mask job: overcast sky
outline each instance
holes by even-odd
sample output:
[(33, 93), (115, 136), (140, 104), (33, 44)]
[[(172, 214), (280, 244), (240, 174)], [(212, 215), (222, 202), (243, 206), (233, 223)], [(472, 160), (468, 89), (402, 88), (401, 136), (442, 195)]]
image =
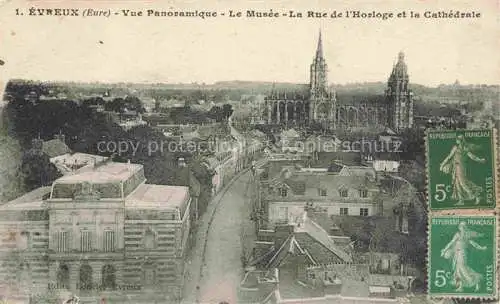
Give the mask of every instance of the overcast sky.
[[(41, 80), (128, 82), (208, 83), (227, 80), (245, 80), (307, 83), (310, 64), (316, 47), (319, 28), (323, 31), (324, 52), (329, 68), (329, 81), (335, 83), (386, 81), (399, 51), (405, 51), (411, 82), (429, 85), (454, 82), (498, 84), (500, 77), (500, 42), (498, 18), (500, 11), (496, 0), (442, 1), (423, 0), (391, 1), (268, 1), (264, 4), (260, 1), (151, 1), (128, 0), (119, 5), (112, 1), (75, 1), (82, 8), (128, 9), (185, 10), (201, 9), (227, 13), (229, 9), (239, 10), (254, 9), (286, 12), (292, 9), (303, 12), (312, 9), (329, 12), (351, 10), (390, 12), (456, 10), (481, 12), (481, 19), (394, 19), (389, 20), (369, 19), (293, 19), (282, 17), (275, 19), (232, 19), (226, 16), (213, 19), (153, 17), (124, 17), (120, 16), (84, 18), (80, 17), (41, 17), (27, 16), (29, 7), (69, 7), (70, 1), (47, 1), (36, 0), (24, 2), (13, 0), (3, 3), (0, 9), (0, 58), (6, 62), (0, 69), (0, 80), (4, 82), (11, 77)], [(26, 16), (15, 16), (15, 8), (20, 8)]]

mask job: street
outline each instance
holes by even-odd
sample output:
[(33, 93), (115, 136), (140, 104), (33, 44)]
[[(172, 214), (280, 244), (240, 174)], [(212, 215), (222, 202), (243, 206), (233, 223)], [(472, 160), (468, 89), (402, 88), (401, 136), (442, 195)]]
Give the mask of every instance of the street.
[[(186, 277), (184, 289), (184, 298), (182, 303), (213, 303), (226, 302), (232, 304), (237, 302), (237, 289), (243, 275), (242, 256), (245, 249), (247, 253), (254, 238), (254, 227), (250, 217), (251, 206), (248, 182), (251, 181), (251, 174), (247, 172), (236, 178), (232, 184), (228, 186), (227, 191), (222, 190), (215, 196), (206, 212), (200, 220), (198, 230), (196, 234), (196, 242), (186, 262)], [(200, 268), (202, 269), (200, 277)]]

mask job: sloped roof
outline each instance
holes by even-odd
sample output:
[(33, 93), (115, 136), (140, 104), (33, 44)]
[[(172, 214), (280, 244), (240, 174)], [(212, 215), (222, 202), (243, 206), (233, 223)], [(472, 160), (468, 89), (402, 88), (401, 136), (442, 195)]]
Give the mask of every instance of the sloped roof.
[[(278, 267), (288, 254), (291, 253), (305, 254), (304, 250), (301, 248), (294, 235), (292, 234), (284, 241), (278, 249), (274, 251), (272, 256), (270, 260), (269, 259), (265, 267), (265, 268), (269, 269)], [(310, 260), (311, 263), (314, 263), (314, 260)]]
[(266, 138), (267, 136), (267, 135), (260, 131), (256, 129), (252, 129), (254, 130), (250, 131), (249, 135), (254, 137), (261, 138)]
[(370, 178), (375, 179), (376, 177), (376, 172), (373, 167), (359, 166), (344, 166), (340, 172), (339, 171), (339, 175), (348, 176), (362, 176), (362, 177), (366, 176)]
[(336, 162), (333, 162), (332, 164), (328, 166), (328, 172), (337, 172), (337, 173), (341, 171), (344, 167), (345, 166), (341, 164)]
[(298, 180), (288, 179), (283, 182), (290, 188), (295, 195), (304, 195), (306, 190), (306, 182), (302, 180), (303, 181)]
[(322, 167), (326, 168), (333, 163), (337, 161), (343, 164), (348, 165), (356, 165), (360, 163), (361, 158), (361, 154), (356, 152), (352, 152), (339, 150), (335, 152), (318, 152), (316, 155), (318, 160), (314, 160), (310, 163), (312, 167)]
[(42, 151), (43, 153), (47, 154), (50, 158), (66, 154), (72, 151), (69, 148), (65, 143), (58, 139), (54, 139), (43, 142)]
[(327, 232), (317, 224), (310, 219), (306, 218), (303, 224), (298, 230), (298, 231), (307, 233), (317, 241), (345, 262), (352, 262), (352, 257), (350, 256), (338, 246), (335, 243), (329, 236)]
[(292, 138), (296, 137), (300, 137), (300, 135), (296, 130), (292, 128), (292, 129), (282, 131), (281, 134), (282, 137)]
[[(310, 265), (316, 265), (320, 261), (324, 261), (325, 259), (324, 255), (319, 256), (316, 247), (318, 244), (326, 249), (331, 253), (331, 257), (326, 259), (330, 261), (337, 260), (340, 262), (349, 263), (353, 261), (351, 256), (346, 252), (331, 239), (326, 231), (309, 219), (307, 217), (301, 226), (295, 226), (295, 231), (289, 235), (283, 243), (277, 248), (273, 248), (262, 256), (255, 260), (254, 265), (261, 265), (268, 269), (278, 267), (285, 259), (290, 254), (295, 254), (304, 256), (309, 262)], [(307, 235), (309, 238), (303, 237)]]
[(364, 176), (352, 175), (344, 176), (327, 172), (311, 172), (313, 173), (305, 172), (297, 172), (288, 178), (280, 176), (277, 181), (278, 186), (280, 183), (288, 186), (295, 195), (304, 195), (306, 189), (311, 188), (338, 189), (344, 186), (345, 187), (356, 189), (363, 189), (367, 188), (369, 189), (376, 188), (375, 181)]
[(43, 199), (46, 196), (50, 194), (51, 189), (50, 185), (45, 187), (41, 187), (24, 194), (17, 198), (13, 200), (0, 205), (0, 210), (28, 210), (28, 209), (32, 210), (41, 208)]

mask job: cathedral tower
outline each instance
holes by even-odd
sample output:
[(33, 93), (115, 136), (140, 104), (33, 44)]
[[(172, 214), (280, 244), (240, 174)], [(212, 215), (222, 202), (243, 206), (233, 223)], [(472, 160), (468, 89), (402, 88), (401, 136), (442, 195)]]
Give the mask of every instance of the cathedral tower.
[(320, 30), (316, 52), (311, 65), (310, 66), (310, 94), (309, 121), (319, 121), (326, 124), (329, 128), (335, 128), (336, 99), (335, 94), (328, 86), (328, 79), (327, 75), (328, 69), (323, 53), (322, 36)]
[(327, 70), (328, 68), (325, 60), (323, 55), (322, 36), (320, 31), (319, 36), (317, 48), (315, 56), (311, 65), (310, 66), (310, 87), (311, 93), (319, 95), (327, 92)]
[(409, 88), (409, 80), (406, 63), (404, 61), (404, 53), (400, 52), (398, 56), (398, 61), (394, 66), (388, 81), (388, 87), (386, 91), (386, 96), (388, 103), (388, 125), (396, 131), (413, 127), (413, 94)]

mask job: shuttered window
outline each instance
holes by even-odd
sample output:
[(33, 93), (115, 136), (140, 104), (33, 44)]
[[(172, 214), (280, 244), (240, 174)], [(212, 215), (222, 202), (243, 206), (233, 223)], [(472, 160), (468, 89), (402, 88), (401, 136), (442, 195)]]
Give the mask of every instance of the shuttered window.
[(114, 231), (109, 230), (105, 230), (107, 231), (104, 231), (104, 241), (103, 248), (105, 252), (111, 252), (115, 250), (115, 235)]
[(82, 230), (81, 233), (81, 242), (80, 247), (81, 245), (81, 251), (86, 252), (91, 251), (92, 249), (92, 236), (91, 231), (86, 230)]

